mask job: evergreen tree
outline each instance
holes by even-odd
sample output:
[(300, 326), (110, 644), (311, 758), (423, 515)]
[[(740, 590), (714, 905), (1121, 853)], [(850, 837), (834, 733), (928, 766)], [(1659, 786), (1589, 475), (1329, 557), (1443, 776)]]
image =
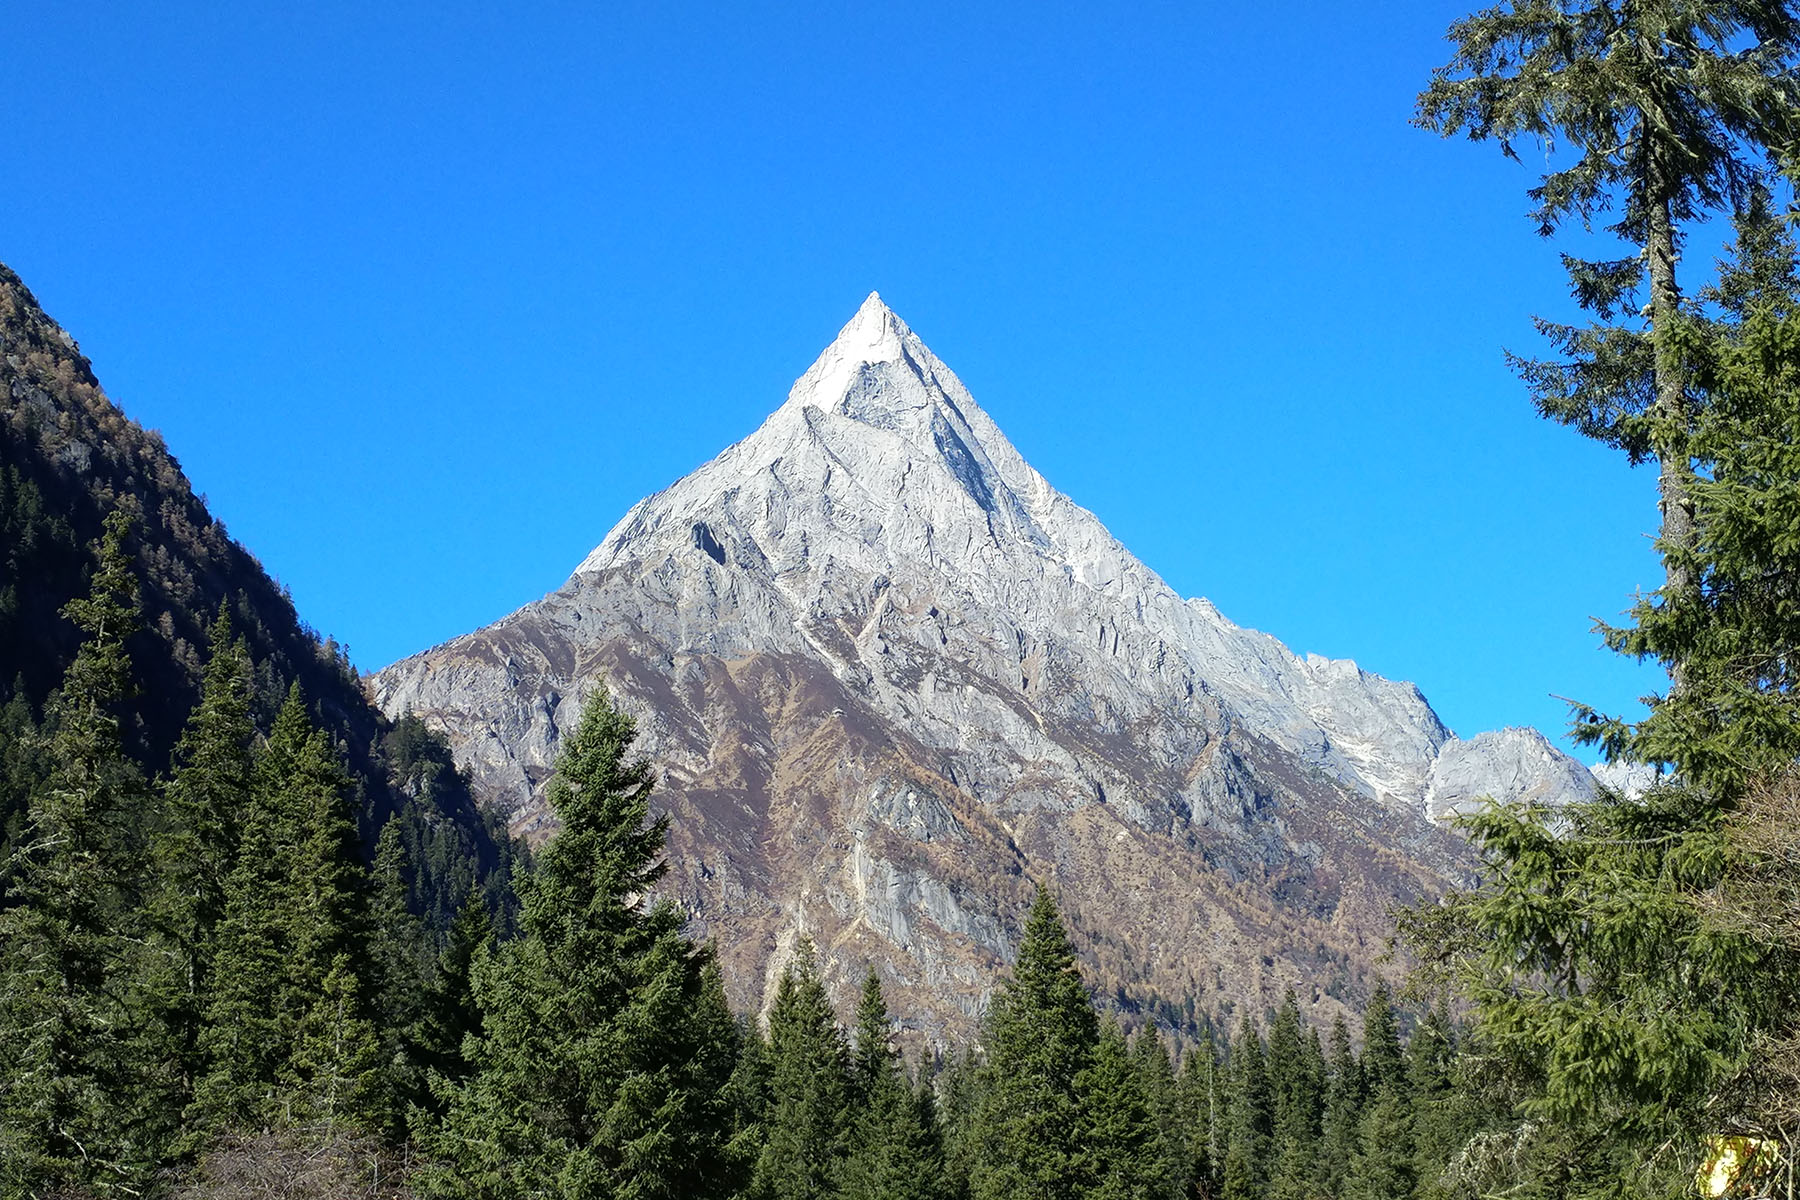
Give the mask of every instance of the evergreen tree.
[(160, 1021), (166, 1026), (179, 1084), (173, 1103), (184, 1108), (206, 1066), (199, 1045), (207, 1001), (212, 989), (217, 930), (226, 908), (227, 883), (241, 835), (240, 823), (251, 800), (254, 766), (248, 654), (233, 634), (223, 605), (210, 631), (210, 653), (202, 694), (176, 747), (174, 770), (163, 790), (161, 821), (153, 839), (156, 886), (151, 910), (161, 953), (155, 988)]
[(1365, 1091), (1362, 1068), (1355, 1055), (1346, 1023), (1339, 1017), (1334, 1022), (1330, 1042), (1327, 1092), (1315, 1178), (1317, 1192), (1332, 1199), (1345, 1195), (1350, 1168), (1358, 1148)]
[[(1626, 1161), (1664, 1177), (1633, 1186), (1686, 1185), (1701, 1138), (1716, 1130), (1715, 1092), (1743, 1063), (1755, 1036), (1791, 1005), (1786, 953), (1739, 928), (1720, 929), (1704, 916), (1732, 864), (1725, 819), (1745, 789), (1771, 764), (1787, 769), (1800, 742), (1788, 709), (1792, 507), (1771, 507), (1737, 487), (1775, 481), (1761, 501), (1791, 490), (1795, 464), (1777, 451), (1746, 476), (1737, 473), (1747, 447), (1774, 447), (1751, 428), (1791, 408), (1792, 355), (1782, 350), (1752, 366), (1737, 409), (1727, 377), (1713, 371), (1776, 292), (1792, 298), (1793, 248), (1766, 216), (1762, 185), (1771, 159), (1791, 156), (1800, 122), (1800, 14), (1789, 4), (1721, 0), (1516, 4), (1482, 12), (1452, 28), (1458, 56), (1420, 99), (1421, 121), (1478, 137), (1556, 137), (1581, 155), (1571, 167), (1547, 176), (1535, 194), (1545, 229), (1571, 214), (1586, 220), (1611, 204), (1620, 218), (1610, 227), (1635, 252), (1615, 262), (1568, 261), (1577, 299), (1604, 323), (1586, 328), (1545, 326), (1567, 361), (1521, 365), (1541, 411), (1659, 468), (1665, 587), (1639, 601), (1626, 628), (1603, 628), (1612, 647), (1640, 658), (1655, 657), (1670, 671), (1669, 695), (1654, 698), (1645, 721), (1631, 723), (1576, 707), (1576, 733), (1610, 758), (1673, 766), (1673, 780), (1641, 797), (1605, 796), (1554, 815), (1496, 807), (1464, 822), (1488, 864), (1485, 884), (1435, 912), (1409, 918), (1410, 935), (1425, 957), (1448, 969), (1476, 1003), (1482, 1040), (1533, 1088), (1522, 1104), (1535, 1130), (1557, 1129), (1565, 1194), (1611, 1193)], [(1676, 281), (1683, 226), (1729, 209), (1741, 218), (1735, 263), (1698, 303)], [(1637, 311), (1637, 292), (1648, 282), (1648, 304)]]
[(1226, 1128), (1226, 1106), (1217, 1049), (1209, 1026), (1203, 1038), (1184, 1055), (1178, 1090), (1178, 1100), (1181, 1113), (1189, 1194), (1205, 1198), (1219, 1195), (1224, 1157), (1222, 1134)]
[(1681, 319), (1682, 295), (1677, 277), (1683, 227), (1722, 209), (1742, 210), (1762, 168), (1800, 137), (1800, 21), (1788, 3), (1759, 0), (1513, 0), (1456, 22), (1448, 34), (1457, 52), (1418, 99), (1418, 123), (1442, 134), (1496, 139), (1509, 157), (1521, 138), (1572, 150), (1576, 160), (1547, 174), (1531, 193), (1541, 231), (1547, 236), (1572, 216), (1584, 224), (1610, 210), (1617, 218), (1608, 228), (1635, 251), (1628, 258), (1591, 262), (1565, 256), (1576, 298), (1606, 321), (1634, 306), (1629, 299), (1649, 278), (1645, 329), (1605, 326), (1580, 329), (1543, 324), (1573, 363), (1523, 365), (1542, 412), (1627, 451), (1635, 462), (1653, 454), (1658, 460), (1669, 595), (1687, 592), (1699, 582), (1685, 558), (1695, 536), (1689, 439), (1694, 403), (1674, 331)]
[(764, 1124), (765, 1143), (756, 1168), (755, 1193), (770, 1200), (818, 1200), (836, 1193), (849, 1147), (850, 1123), (848, 1107), (857, 1085), (873, 1087), (876, 1080), (853, 1080), (847, 1049), (816, 968), (812, 944), (803, 938), (794, 959), (783, 973), (769, 1017), (769, 1104)]
[(1081, 1196), (1088, 1185), (1081, 1137), (1083, 1112), (1078, 1081), (1091, 1069), (1098, 1042), (1098, 1020), (1083, 985), (1073, 950), (1049, 892), (1041, 888), (1029, 914), (1013, 977), (1002, 985), (989, 1012), (986, 1035), (988, 1054), (981, 1105), (974, 1118), (976, 1147), (970, 1163), (970, 1190), (975, 1200), (997, 1200), (1026, 1195), (1053, 1200)]
[(486, 903), (479, 889), (469, 890), (445, 938), (425, 999), (420, 1042), (427, 1067), (447, 1080), (460, 1080), (465, 1076), (464, 1039), (480, 1031), (481, 1015), (473, 993), (471, 979), (476, 954), (491, 944), (493, 934)]
[(854, 1118), (848, 1132), (849, 1150), (842, 1174), (842, 1195), (860, 1200), (935, 1200), (943, 1194), (941, 1155), (929, 1091), (909, 1088), (902, 1063), (889, 1042), (889, 1016), (877, 974), (871, 969), (866, 979), (857, 1013), (855, 1045), (850, 1068)]
[(1399, 1036), (1398, 1019), (1393, 1009), (1391, 995), (1385, 981), (1377, 980), (1363, 1013), (1363, 1049), (1361, 1064), (1366, 1087), (1372, 1095), (1385, 1088), (1401, 1088), (1405, 1079), (1404, 1051)]
[(518, 880), (520, 937), (477, 952), (472, 969), (474, 992), (482, 1014), (482, 1034), (467, 1041), (470, 1075), (445, 1087), (446, 1117), (423, 1140), (439, 1159), (418, 1181), (429, 1194), (497, 1198), (545, 1192), (576, 1200), (592, 1197), (680, 1197), (728, 1192), (737, 1182), (730, 1152), (729, 1043), (708, 1003), (708, 952), (682, 935), (683, 917), (670, 903), (647, 898), (661, 874), (666, 818), (650, 815), (651, 770), (627, 756), (636, 726), (598, 693), (585, 702), (579, 725), (564, 743), (547, 797), (561, 824), (531, 873)]
[(1191, 1174), (1181, 1092), (1166, 1045), (1153, 1024), (1147, 1024), (1132, 1040), (1132, 1056), (1138, 1079), (1156, 1124), (1157, 1176), (1164, 1182), (1166, 1194), (1177, 1197), (1185, 1194)]
[(286, 1116), (295, 1121), (321, 1123), (328, 1133), (345, 1123), (357, 1129), (377, 1126), (389, 1113), (391, 1084), (384, 1069), (382, 1036), (368, 1015), (370, 1007), (361, 993), (363, 984), (347, 953), (338, 953), (320, 984), (318, 993), (297, 1024), (293, 1047), (283, 1067), (281, 1082), (286, 1092)]
[(1365, 1007), (1363, 1019), (1364, 1048), (1361, 1063), (1369, 1094), (1358, 1124), (1356, 1149), (1351, 1160), (1344, 1193), (1355, 1200), (1386, 1200), (1412, 1194), (1415, 1172), (1410, 1081), (1407, 1074), (1405, 1052), (1399, 1040), (1398, 1024), (1385, 983), (1378, 981)]
[(1160, 1127), (1152, 1110), (1139, 1068), (1133, 1062), (1123, 1033), (1115, 1020), (1109, 1019), (1102, 1026), (1092, 1065), (1081, 1082), (1086, 1117), (1082, 1150), (1087, 1161), (1085, 1173), (1092, 1182), (1084, 1194), (1094, 1200), (1161, 1200), (1171, 1194), (1172, 1185), (1161, 1149)]
[(1471, 1103), (1458, 1091), (1454, 1074), (1455, 1043), (1447, 1014), (1441, 1007), (1429, 1011), (1419, 1022), (1407, 1044), (1406, 1057), (1415, 1159), (1414, 1170), (1420, 1196), (1433, 1197), (1445, 1194), (1441, 1178), (1447, 1165), (1473, 1132)]
[(1273, 1101), (1272, 1136), (1273, 1165), (1269, 1193), (1271, 1200), (1301, 1200), (1308, 1195), (1316, 1158), (1323, 1104), (1324, 1066), (1316, 1037), (1303, 1033), (1296, 995), (1289, 989), (1272, 1025), (1269, 1037), (1268, 1070)]
[(960, 1053), (951, 1052), (936, 1079), (939, 1100), (936, 1107), (943, 1151), (944, 1194), (954, 1200), (962, 1200), (971, 1195), (977, 1162), (982, 1151), (983, 1131), (979, 1123), (983, 1111), (987, 1077), (972, 1047)]
[(1416, 1181), (1416, 1168), (1410, 1106), (1404, 1085), (1385, 1084), (1376, 1090), (1363, 1112), (1358, 1133), (1358, 1149), (1351, 1162), (1344, 1194), (1352, 1200), (1390, 1200), (1411, 1195)]
[[(319, 1024), (338, 1019), (348, 1002), (358, 1005), (357, 1020), (370, 1021), (373, 1002), (358, 966), (368, 960), (367, 894), (350, 807), (351, 781), (327, 733), (312, 726), (299, 685), (292, 686), (256, 764), (252, 801), (243, 818), (237, 857), (225, 884), (205, 1030), (199, 1042), (209, 1068), (195, 1091), (196, 1129), (216, 1131), (231, 1127), (249, 1127), (329, 1109), (334, 1121), (348, 1113), (346, 1096), (360, 1104), (376, 1093), (361, 1084), (346, 1091), (322, 1045)], [(382, 1117), (365, 1106), (352, 1114), (363, 1123), (379, 1123)], [(328, 1071), (315, 1090), (310, 1071), (316, 1063)]]
[(64, 1184), (106, 1191), (141, 1187), (169, 1132), (160, 1101), (168, 1081), (155, 1077), (137, 1035), (146, 1033), (143, 1008), (133, 1006), (148, 974), (138, 913), (144, 856), (136, 821), (147, 806), (147, 788), (125, 750), (120, 710), (134, 688), (125, 641), (138, 627), (138, 583), (124, 549), (131, 521), (117, 510), (108, 516), (88, 596), (71, 602), (64, 612), (86, 635), (53, 703), (48, 781), (29, 803), (25, 826), (4, 867), (4, 905), (0, 909), (0, 1185), (10, 1194), (34, 1194)]
[(366, 976), (374, 996), (370, 1009), (379, 1038), (383, 1070), (378, 1080), (379, 1090), (368, 1097), (368, 1110), (377, 1127), (393, 1137), (400, 1134), (408, 1107), (426, 1102), (425, 1070), (431, 1055), (426, 1045), (428, 1010), (435, 994), (427, 980), (424, 929), (407, 907), (408, 869), (399, 819), (389, 819), (377, 837), (375, 858), (369, 876), (368, 922), (369, 948)]
[(898, 1065), (890, 1044), (890, 1017), (878, 974), (871, 965), (865, 977), (855, 1017), (855, 1035), (849, 1063), (850, 1093), (853, 1105), (867, 1106), (875, 1095), (898, 1078)]
[[(727, 1153), (732, 1162), (741, 1165), (741, 1177), (751, 1180), (764, 1143), (764, 1126), (770, 1103), (770, 1060), (768, 1044), (754, 1018), (737, 1018), (737, 1052), (726, 1086), (727, 1107), (730, 1115)], [(754, 1195), (754, 1188), (746, 1190), (746, 1195)]]
[(1260, 1200), (1266, 1193), (1271, 1173), (1270, 1168), (1273, 1139), (1273, 1105), (1264, 1041), (1245, 1013), (1228, 1064), (1228, 1097), (1220, 1194), (1224, 1200)]

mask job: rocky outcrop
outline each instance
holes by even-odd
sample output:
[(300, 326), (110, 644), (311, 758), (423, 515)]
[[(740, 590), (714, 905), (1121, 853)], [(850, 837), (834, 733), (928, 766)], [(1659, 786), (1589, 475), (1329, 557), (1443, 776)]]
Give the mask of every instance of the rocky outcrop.
[(1296, 656), (1271, 637), (1232, 624), (1204, 599), (1183, 599), (1026, 463), (944, 364), (873, 294), (758, 431), (675, 485), (635, 505), (557, 592), (490, 627), (394, 665), (375, 677), (377, 700), (390, 714), (409, 709), (445, 731), (486, 797), (529, 836), (551, 827), (541, 794), (562, 732), (593, 689), (604, 684), (635, 714), (673, 817), (670, 882), (704, 930), (719, 935), (737, 1001), (760, 1006), (770, 968), (800, 933), (810, 934), (846, 979), (878, 963), (905, 1017), (931, 1036), (968, 1025), (1007, 955), (1031, 886), (1060, 889), (1097, 980), (1116, 1004), (1153, 1008), (1167, 1024), (1268, 1005), (1291, 983), (1326, 1010), (1357, 994), (1393, 904), (1435, 889), (1465, 861), (1460, 845), (1431, 821), (1486, 790), (1507, 798), (1582, 788), (1581, 770), (1526, 730), (1457, 741), (1413, 686), (1370, 675), (1351, 662)]

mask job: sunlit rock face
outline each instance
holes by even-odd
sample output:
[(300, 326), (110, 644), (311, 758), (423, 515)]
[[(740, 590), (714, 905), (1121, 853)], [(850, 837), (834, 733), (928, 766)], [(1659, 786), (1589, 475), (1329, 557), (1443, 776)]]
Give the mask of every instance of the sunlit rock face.
[(683, 480), (633, 506), (558, 591), (491, 626), (396, 664), (374, 678), (379, 704), (443, 728), (486, 799), (529, 837), (555, 828), (542, 793), (562, 732), (602, 684), (639, 720), (641, 750), (657, 765), (671, 824), (668, 887), (721, 949), (734, 1002), (760, 1009), (786, 953), (809, 935), (843, 990), (875, 964), (904, 1023), (931, 1040), (967, 1036), (1013, 946), (1033, 887), (1057, 889), (1101, 998), (1178, 1026), (1273, 1005), (1290, 985), (1321, 1019), (1360, 1001), (1372, 957), (1385, 947), (1391, 907), (1438, 889), (1467, 864), (1461, 845), (1433, 822), (1489, 793), (1504, 799), (1586, 795), (1592, 780), (1530, 730), (1454, 739), (1414, 686), (1367, 674), (1350, 661), (1295, 656), (1272, 637), (1230, 623), (1205, 599), (1183, 599), (1025, 461), (947, 367), (873, 294), (759, 429)]

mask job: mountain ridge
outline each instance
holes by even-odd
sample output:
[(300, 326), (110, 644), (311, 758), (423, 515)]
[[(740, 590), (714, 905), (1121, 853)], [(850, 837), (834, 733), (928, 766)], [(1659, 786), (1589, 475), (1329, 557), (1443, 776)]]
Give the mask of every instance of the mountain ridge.
[[(1424, 895), (1464, 868), (1467, 853), (1430, 821), (1486, 790), (1508, 799), (1592, 788), (1584, 771), (1529, 730), (1455, 740), (1413, 685), (1372, 676), (1350, 661), (1295, 656), (1274, 638), (1230, 623), (1205, 599), (1183, 599), (1082, 508), (1033, 470), (945, 364), (873, 292), (758, 429), (679, 481), (632, 506), (557, 591), (486, 628), (392, 665), (373, 678), (376, 700), (391, 714), (411, 710), (444, 731), (490, 802), (510, 811), (514, 830), (542, 837), (552, 826), (541, 795), (568, 714), (602, 680), (639, 720), (672, 814), (672, 886), (701, 923), (745, 942), (739, 979), (765, 977), (799, 933), (819, 931), (900, 978), (916, 968), (937, 981), (916, 993), (970, 1017), (977, 960), (1005, 958), (1017, 899), (999, 877), (1094, 889), (1094, 937), (1121, 937), (1118, 881), (1096, 875), (1110, 853), (1075, 853), (1102, 828), (1217, 901), (1254, 878), (1319, 924), (1346, 918), (1365, 939), (1397, 897)], [(1257, 926), (1257, 896), (1237, 894), (1206, 928)], [(944, 859), (945, 840), (979, 848), (986, 874)], [(1166, 1000), (1185, 987), (1160, 967), (1138, 981)], [(1252, 975), (1247, 934), (1228, 955), (1235, 975)], [(1360, 900), (1346, 873), (1379, 882)], [(1299, 980), (1298, 958), (1265, 975)], [(1133, 950), (1111, 966), (1144, 975)], [(915, 1016), (935, 1002), (915, 993)]]

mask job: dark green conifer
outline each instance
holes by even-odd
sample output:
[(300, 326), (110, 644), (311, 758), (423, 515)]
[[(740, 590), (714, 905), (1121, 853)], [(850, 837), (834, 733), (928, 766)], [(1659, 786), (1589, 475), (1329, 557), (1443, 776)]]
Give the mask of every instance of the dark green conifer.
[(1385, 1087), (1401, 1087), (1404, 1083), (1404, 1054), (1399, 1035), (1398, 1020), (1392, 1006), (1391, 995), (1385, 981), (1377, 980), (1363, 1013), (1363, 1049), (1361, 1064), (1366, 1087), (1372, 1095)]
[(1092, 1064), (1080, 1082), (1086, 1119), (1082, 1138), (1083, 1174), (1090, 1182), (1084, 1194), (1092, 1200), (1163, 1200), (1171, 1195), (1173, 1181), (1168, 1177), (1158, 1124), (1150, 1104), (1139, 1067), (1133, 1061), (1125, 1037), (1116, 1020), (1108, 1019), (1102, 1026)]
[(541, 853), (535, 870), (517, 881), (520, 936), (475, 954), (474, 992), (482, 1013), (481, 1035), (467, 1040), (469, 1076), (445, 1087), (446, 1116), (424, 1139), (440, 1160), (418, 1180), (428, 1194), (496, 1198), (549, 1193), (572, 1200), (624, 1195), (642, 1200), (720, 1194), (737, 1186), (730, 1154), (729, 1046), (719, 1053), (723, 1031), (706, 1003), (709, 953), (684, 936), (680, 911), (649, 896), (664, 868), (661, 857), (667, 818), (650, 816), (651, 768), (627, 756), (636, 727), (600, 693), (586, 700), (579, 725), (565, 741), (547, 797), (562, 826)]
[(141, 994), (149, 973), (140, 912), (144, 849), (137, 825), (147, 805), (147, 787), (125, 751), (120, 710), (134, 688), (125, 641), (138, 627), (138, 582), (125, 551), (130, 519), (117, 510), (108, 516), (89, 593), (64, 610), (86, 636), (53, 703), (48, 780), (30, 800), (25, 823), (5, 865), (0, 913), (0, 1191), (33, 1195), (59, 1187), (141, 1187), (170, 1133), (162, 1099), (169, 1083), (146, 1057), (157, 1032), (146, 1028)]
[(1356, 1057), (1346, 1024), (1340, 1015), (1334, 1022), (1330, 1040), (1326, 1100), (1315, 1172), (1316, 1191), (1325, 1197), (1336, 1198), (1344, 1195), (1352, 1162), (1358, 1150), (1365, 1091), (1362, 1068)]
[(369, 1096), (369, 1112), (377, 1128), (391, 1136), (399, 1136), (409, 1107), (427, 1102), (426, 1071), (431, 1056), (428, 1047), (428, 1011), (436, 981), (427, 982), (426, 931), (407, 907), (409, 866), (402, 840), (401, 820), (391, 817), (377, 837), (375, 857), (369, 875), (368, 916), (368, 951), (363, 984), (372, 993), (369, 1007), (380, 1042), (382, 1067), (378, 1091)]
[(1221, 1184), (1222, 1200), (1263, 1200), (1272, 1174), (1274, 1103), (1270, 1085), (1265, 1047), (1261, 1035), (1245, 1014), (1228, 1063), (1228, 1100)]
[(176, 748), (173, 772), (163, 789), (161, 820), (152, 842), (156, 883), (151, 902), (160, 962), (156, 983), (159, 1018), (166, 1027), (178, 1080), (177, 1105), (185, 1108), (206, 1065), (199, 1043), (212, 988), (218, 926), (225, 913), (227, 885), (241, 835), (240, 824), (251, 801), (254, 773), (249, 664), (244, 644), (234, 638), (224, 605), (210, 630), (210, 653), (202, 694)]
[[(361, 1086), (346, 1092), (334, 1073), (319, 1082), (330, 1098), (313, 1097), (309, 1064), (329, 1062), (316, 1047), (302, 1050), (308, 1029), (353, 1000), (365, 1021), (373, 1002), (358, 966), (368, 959), (367, 879), (360, 864), (350, 808), (350, 779), (326, 732), (314, 728), (297, 684), (292, 686), (257, 762), (251, 803), (244, 817), (236, 861), (226, 881), (224, 910), (219, 922), (207, 1027), (199, 1042), (209, 1068), (195, 1091), (195, 1124), (200, 1130), (251, 1127), (328, 1106), (335, 1119), (346, 1114), (343, 1097), (371, 1095)], [(365, 1109), (354, 1114), (363, 1123), (379, 1123), (379, 1116)], [(339, 976), (328, 999), (327, 979)]]
[(1441, 1007), (1428, 1011), (1415, 1028), (1406, 1049), (1407, 1071), (1418, 1194), (1423, 1198), (1447, 1195), (1441, 1176), (1455, 1154), (1474, 1131), (1471, 1100), (1459, 1091), (1455, 1075), (1455, 1045), (1447, 1014)]
[(982, 1131), (979, 1124), (987, 1078), (972, 1046), (950, 1052), (936, 1078), (938, 1101), (936, 1106), (944, 1161), (943, 1175), (945, 1195), (956, 1200), (965, 1200), (971, 1193), (976, 1163), (981, 1152)]
[(804, 939), (783, 974), (769, 1016), (769, 1103), (764, 1123), (765, 1143), (756, 1167), (755, 1192), (768, 1200), (816, 1200), (836, 1194), (852, 1135), (849, 1107), (854, 1088), (848, 1050), (817, 971), (812, 943)]
[(1018, 1195), (1060, 1200), (1081, 1196), (1090, 1182), (1084, 1171), (1083, 1110), (1078, 1080), (1092, 1067), (1098, 1042), (1098, 1021), (1080, 976), (1075, 956), (1050, 893), (1041, 888), (1029, 915), (1013, 977), (1002, 984), (990, 1010), (986, 1034), (988, 1056), (980, 1105), (974, 1119), (976, 1138), (970, 1165), (970, 1188), (975, 1200), (1007, 1200)]
[(909, 1086), (902, 1063), (890, 1040), (890, 1019), (877, 974), (870, 968), (857, 1011), (855, 1043), (850, 1066), (854, 1116), (848, 1133), (849, 1151), (843, 1168), (841, 1194), (866, 1200), (936, 1200), (943, 1192), (941, 1156), (931, 1104)]
[(1191, 1172), (1180, 1090), (1167, 1047), (1154, 1024), (1146, 1024), (1131, 1041), (1132, 1056), (1137, 1075), (1157, 1128), (1158, 1177), (1166, 1182), (1169, 1195), (1184, 1195)]
[(1185, 1055), (1178, 1083), (1178, 1094), (1190, 1194), (1208, 1197), (1217, 1196), (1221, 1187), (1227, 1107), (1221, 1067), (1212, 1029), (1208, 1026), (1202, 1037)]
[(1364, 1046), (1362, 1066), (1369, 1094), (1359, 1121), (1357, 1144), (1350, 1166), (1344, 1194), (1352, 1200), (1382, 1200), (1411, 1195), (1416, 1180), (1410, 1084), (1403, 1050), (1399, 1041), (1397, 1022), (1385, 984), (1378, 981), (1364, 1012)]
[(322, 1125), (327, 1134), (344, 1125), (359, 1129), (379, 1128), (384, 1120), (391, 1119), (392, 1087), (389, 1077), (391, 1069), (383, 1060), (382, 1036), (368, 1015), (371, 1007), (362, 993), (362, 979), (347, 953), (338, 953), (322, 980), (316, 997), (298, 1021), (292, 1049), (283, 1068), (284, 1118), (300, 1123)]
[(1324, 1065), (1315, 1032), (1303, 1029), (1295, 993), (1289, 989), (1270, 1029), (1268, 1065), (1273, 1102), (1272, 1145), (1273, 1162), (1269, 1190), (1270, 1200), (1303, 1200), (1308, 1195), (1316, 1163), (1324, 1096)]
[(449, 1081), (460, 1080), (465, 1076), (464, 1040), (480, 1030), (480, 1011), (473, 993), (471, 979), (475, 956), (494, 940), (486, 903), (479, 889), (471, 887), (447, 933), (424, 1002), (424, 1016), (420, 1039), (427, 1066)]

